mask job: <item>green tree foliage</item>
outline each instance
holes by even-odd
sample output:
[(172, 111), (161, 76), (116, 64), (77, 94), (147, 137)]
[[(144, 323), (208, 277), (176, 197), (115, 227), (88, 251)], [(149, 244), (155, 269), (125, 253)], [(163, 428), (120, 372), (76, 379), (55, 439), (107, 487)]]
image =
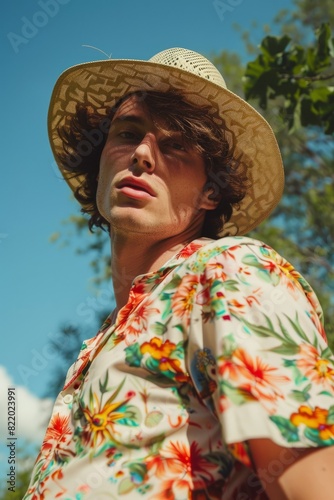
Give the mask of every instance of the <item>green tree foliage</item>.
[(287, 122), (289, 129), (312, 126), (320, 126), (326, 134), (332, 134), (334, 130), (334, 73), (333, 69), (334, 49), (330, 26), (323, 23), (316, 31), (316, 40), (313, 46), (305, 48), (298, 44), (291, 44), (291, 38), (286, 35), (280, 37), (266, 36), (260, 46), (260, 53), (255, 60), (248, 63), (245, 75), (245, 96), (247, 100), (258, 99), (259, 104), (262, 109), (267, 109), (269, 102), (283, 96), (279, 109), (279, 113)]
[(315, 2), (314, 0), (294, 0), (295, 10), (291, 9), (286, 9), (280, 12), (276, 17), (276, 21), (279, 25), (281, 29), (281, 32), (292, 36), (295, 41), (304, 41), (308, 36), (307, 27), (313, 29), (318, 27), (323, 23), (329, 22), (328, 23), (333, 26), (334, 16), (334, 2), (331, 0), (319, 0)]

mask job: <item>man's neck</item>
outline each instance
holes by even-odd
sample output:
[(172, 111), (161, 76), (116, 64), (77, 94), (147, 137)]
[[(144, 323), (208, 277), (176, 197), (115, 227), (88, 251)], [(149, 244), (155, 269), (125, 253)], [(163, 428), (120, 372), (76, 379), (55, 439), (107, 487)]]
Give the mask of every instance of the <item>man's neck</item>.
[(132, 282), (139, 275), (155, 271), (159, 269), (185, 246), (197, 236), (187, 238), (185, 235), (179, 235), (163, 240), (158, 241), (151, 240), (145, 235), (138, 236), (135, 239), (118, 235), (114, 235), (111, 239), (111, 269), (114, 292), (117, 308), (118, 310), (127, 303)]

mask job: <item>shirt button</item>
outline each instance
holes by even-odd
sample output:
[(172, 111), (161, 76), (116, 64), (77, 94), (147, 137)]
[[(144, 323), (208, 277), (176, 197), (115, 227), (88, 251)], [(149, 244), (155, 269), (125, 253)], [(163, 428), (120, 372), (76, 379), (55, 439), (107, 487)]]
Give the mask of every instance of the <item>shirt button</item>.
[(66, 394), (63, 398), (63, 402), (66, 404), (70, 404), (72, 402), (73, 398), (74, 397), (70, 394)]

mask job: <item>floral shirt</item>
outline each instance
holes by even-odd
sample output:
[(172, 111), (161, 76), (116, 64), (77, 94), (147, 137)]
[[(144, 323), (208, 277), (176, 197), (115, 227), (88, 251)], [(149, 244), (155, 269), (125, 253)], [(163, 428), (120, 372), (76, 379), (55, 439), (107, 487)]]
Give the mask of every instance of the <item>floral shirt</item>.
[(80, 500), (126, 499), (158, 500), (267, 498), (252, 468), (246, 441), (252, 438), (267, 438), (284, 447), (314, 447), (334, 445), (334, 359), (326, 343), (320, 306), (310, 286), (292, 266), (267, 245), (247, 237), (227, 237), (216, 241), (204, 238), (192, 242), (156, 272), (138, 276), (133, 282), (128, 303), (119, 312), (114, 325), (109, 318), (95, 337), (84, 342), (77, 360), (69, 370), (63, 391), (58, 396), (40, 453), (37, 458), (25, 500), (45, 499)]

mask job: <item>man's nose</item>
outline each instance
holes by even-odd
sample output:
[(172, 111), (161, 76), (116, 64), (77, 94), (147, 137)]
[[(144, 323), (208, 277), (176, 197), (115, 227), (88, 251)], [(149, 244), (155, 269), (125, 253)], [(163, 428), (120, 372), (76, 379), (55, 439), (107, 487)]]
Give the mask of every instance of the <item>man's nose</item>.
[(155, 170), (155, 156), (156, 142), (153, 134), (146, 134), (142, 141), (137, 146), (131, 158), (133, 165), (139, 168), (152, 172)]

